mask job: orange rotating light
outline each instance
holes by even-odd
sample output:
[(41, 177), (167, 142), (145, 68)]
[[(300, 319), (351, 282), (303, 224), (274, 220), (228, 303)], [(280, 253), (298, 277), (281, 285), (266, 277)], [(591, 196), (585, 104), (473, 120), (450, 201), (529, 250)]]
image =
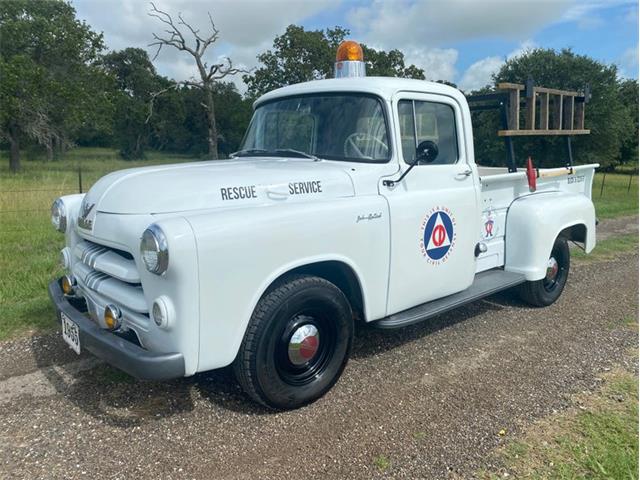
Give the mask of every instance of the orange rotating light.
[(362, 48), (360, 44), (352, 40), (347, 40), (342, 42), (338, 48), (336, 56), (336, 62), (349, 61), (363, 61), (363, 52)]

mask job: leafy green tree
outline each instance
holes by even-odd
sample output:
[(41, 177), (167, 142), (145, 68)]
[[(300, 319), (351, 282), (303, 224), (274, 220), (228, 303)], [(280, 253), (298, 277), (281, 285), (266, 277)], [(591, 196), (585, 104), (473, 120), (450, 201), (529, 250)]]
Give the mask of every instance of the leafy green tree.
[[(205, 99), (204, 92), (200, 89), (192, 87), (184, 87), (179, 90), (180, 108), (170, 107), (169, 115), (164, 115), (159, 101), (158, 115), (154, 112), (154, 124), (161, 119), (166, 119), (167, 134), (155, 136), (156, 141), (163, 137), (167, 143), (163, 146), (157, 145), (156, 148), (193, 153), (199, 155), (208, 154), (207, 131), (207, 122), (206, 113), (202, 108), (202, 103)], [(237, 151), (252, 114), (252, 106), (250, 100), (243, 98), (238, 92), (234, 84), (225, 82), (217, 82), (214, 87), (213, 98), (216, 108), (216, 123), (218, 135), (218, 149), (221, 157), (227, 157), (231, 153)]]
[[(257, 59), (262, 65), (251, 73), (242, 77), (248, 88), (248, 96), (254, 98), (279, 87), (312, 80), (331, 78), (333, 74), (336, 52), (339, 45), (350, 33), (348, 29), (337, 26), (332, 29), (320, 30), (305, 30), (302, 26), (289, 25), (283, 34), (275, 38), (272, 49), (258, 55)], [(403, 53), (398, 50), (380, 51), (362, 45), (369, 75), (391, 76), (424, 79), (424, 71), (413, 65), (406, 66)]]
[(403, 53), (396, 49), (387, 52), (382, 50), (376, 50), (365, 45), (363, 49), (364, 58), (367, 66), (367, 75), (376, 76), (411, 78), (425, 80), (424, 70), (413, 65), (406, 66)]
[[(585, 126), (592, 134), (573, 137), (574, 159), (577, 163), (599, 163), (605, 166), (614, 164), (617, 160), (624, 135), (627, 128), (625, 111), (620, 97), (616, 66), (603, 64), (587, 56), (579, 55), (568, 49), (558, 51), (551, 49), (534, 49), (520, 56), (509, 59), (493, 77), (494, 82), (525, 83), (529, 75), (533, 78), (536, 85), (561, 89), (581, 91), (589, 84), (592, 94), (591, 101), (586, 105)], [(560, 166), (567, 160), (566, 155), (565, 138), (544, 137), (524, 138), (514, 139), (517, 158), (522, 165), (527, 157), (531, 156), (537, 166)], [(500, 129), (499, 118), (496, 113), (475, 115), (476, 156), (481, 164), (490, 165), (504, 165), (504, 150), (501, 139), (496, 138), (496, 132)]]
[(76, 19), (74, 9), (69, 3), (59, 0), (42, 1), (32, 0), (3, 0), (0, 4), (0, 36), (3, 40), (0, 52), (0, 76), (2, 80), (0, 88), (0, 134), (10, 145), (10, 167), (12, 171), (20, 170), (20, 148), (25, 141), (34, 141), (47, 148), (48, 158), (52, 157), (54, 147), (68, 145), (80, 129), (87, 124), (106, 125), (107, 121), (104, 115), (110, 113), (102, 93), (106, 80), (96, 61), (104, 47), (102, 35), (93, 32), (87, 24)]
[(145, 149), (149, 143), (151, 132), (149, 121), (151, 102), (156, 92), (169, 87), (171, 83), (158, 75), (146, 51), (138, 48), (128, 48), (121, 51), (112, 52), (104, 56), (102, 60), (102, 65), (115, 81), (116, 89), (114, 100), (115, 111), (113, 118), (114, 141), (120, 151), (121, 156), (126, 159), (132, 159), (143, 158)]
[(620, 82), (619, 89), (620, 98), (626, 115), (624, 122), (625, 127), (622, 138), (618, 160), (621, 163), (638, 163), (639, 155), (638, 147), (639, 129), (638, 121), (639, 113), (639, 91), (638, 80), (634, 79), (628, 79)]

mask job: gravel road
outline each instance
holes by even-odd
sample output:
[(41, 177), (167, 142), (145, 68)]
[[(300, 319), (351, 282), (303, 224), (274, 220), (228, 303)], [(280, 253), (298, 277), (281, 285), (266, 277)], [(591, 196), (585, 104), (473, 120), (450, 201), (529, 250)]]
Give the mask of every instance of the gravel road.
[(598, 375), (618, 364), (637, 371), (631, 352), (638, 347), (637, 329), (627, 324), (638, 319), (638, 256), (634, 252), (610, 261), (573, 266), (566, 290), (558, 303), (546, 309), (529, 309), (505, 293), (439, 317), (428, 323), (390, 332), (359, 327), (352, 359), (336, 387), (317, 403), (293, 412), (273, 413), (255, 406), (243, 395), (227, 369), (166, 383), (140, 383), (118, 374), (89, 355), (75, 356), (57, 335), (38, 336), (0, 343), (0, 478), (164, 478), (168, 479), (375, 478), (390, 476), (406, 478), (470, 478), (479, 467), (487, 466), (490, 452), (538, 418), (566, 408), (571, 394), (598, 388)]

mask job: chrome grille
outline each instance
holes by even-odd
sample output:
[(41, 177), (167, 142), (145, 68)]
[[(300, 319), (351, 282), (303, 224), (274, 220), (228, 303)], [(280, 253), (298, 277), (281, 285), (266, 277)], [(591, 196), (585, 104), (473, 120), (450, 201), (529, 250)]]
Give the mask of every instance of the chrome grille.
[(73, 265), (74, 274), (78, 282), (88, 290), (132, 312), (140, 314), (148, 314), (148, 308), (140, 281), (140, 276), (133, 258), (129, 253), (84, 240), (77, 244), (74, 250), (74, 255), (78, 261)]

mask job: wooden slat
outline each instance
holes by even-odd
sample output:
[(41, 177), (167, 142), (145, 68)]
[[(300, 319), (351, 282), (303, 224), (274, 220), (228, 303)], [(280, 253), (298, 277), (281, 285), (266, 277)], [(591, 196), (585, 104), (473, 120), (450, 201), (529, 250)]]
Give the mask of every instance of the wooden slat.
[(586, 129), (578, 130), (577, 128), (573, 130), (499, 130), (498, 135), (503, 137), (506, 136), (531, 136), (535, 135), (542, 136), (573, 135), (585, 135), (590, 133), (590, 130)]
[(532, 96), (534, 97), (526, 98), (525, 115), (525, 130), (535, 130), (536, 106), (536, 95)]
[[(562, 90), (544, 87), (537, 87), (536, 85), (535, 90), (540, 93), (548, 93), (554, 95), (560, 95), (569, 97), (572, 96), (580, 96), (581, 94), (575, 91)], [(523, 90), (526, 88), (524, 84), (519, 84), (506, 82), (502, 82), (497, 84), (497, 88), (501, 90), (513, 90), (511, 89)]]
[(549, 93), (542, 93), (539, 95), (540, 103), (540, 120), (539, 124), (541, 130), (549, 130)]
[(562, 90), (543, 87), (535, 87), (538, 92), (543, 93), (548, 93), (554, 95), (561, 95), (569, 97), (573, 97), (581, 95), (579, 92)]
[(580, 130), (584, 129), (584, 115), (585, 111), (584, 106), (585, 106), (583, 101), (579, 101), (575, 103), (575, 117), (574, 128)]
[(535, 130), (536, 108), (536, 94), (534, 88), (533, 96), (526, 98), (525, 124), (525, 130)]
[(563, 100), (562, 102), (563, 97), (560, 95), (553, 95), (552, 110), (551, 109), (552, 115), (552, 120), (550, 125), (550, 129), (554, 130), (558, 130), (562, 128), (562, 114)]
[(520, 94), (519, 90), (513, 90), (510, 92), (509, 107), (509, 111), (508, 126), (510, 130), (519, 130), (519, 121), (520, 107)]
[(514, 89), (519, 90), (524, 90), (525, 86), (521, 84), (517, 84), (513, 83), (504, 82), (502, 83), (498, 83), (497, 88), (503, 90), (510, 90)]
[(563, 106), (563, 124), (562, 128), (566, 130), (573, 130), (574, 126), (573, 122), (574, 118), (574, 97), (564, 97)]

